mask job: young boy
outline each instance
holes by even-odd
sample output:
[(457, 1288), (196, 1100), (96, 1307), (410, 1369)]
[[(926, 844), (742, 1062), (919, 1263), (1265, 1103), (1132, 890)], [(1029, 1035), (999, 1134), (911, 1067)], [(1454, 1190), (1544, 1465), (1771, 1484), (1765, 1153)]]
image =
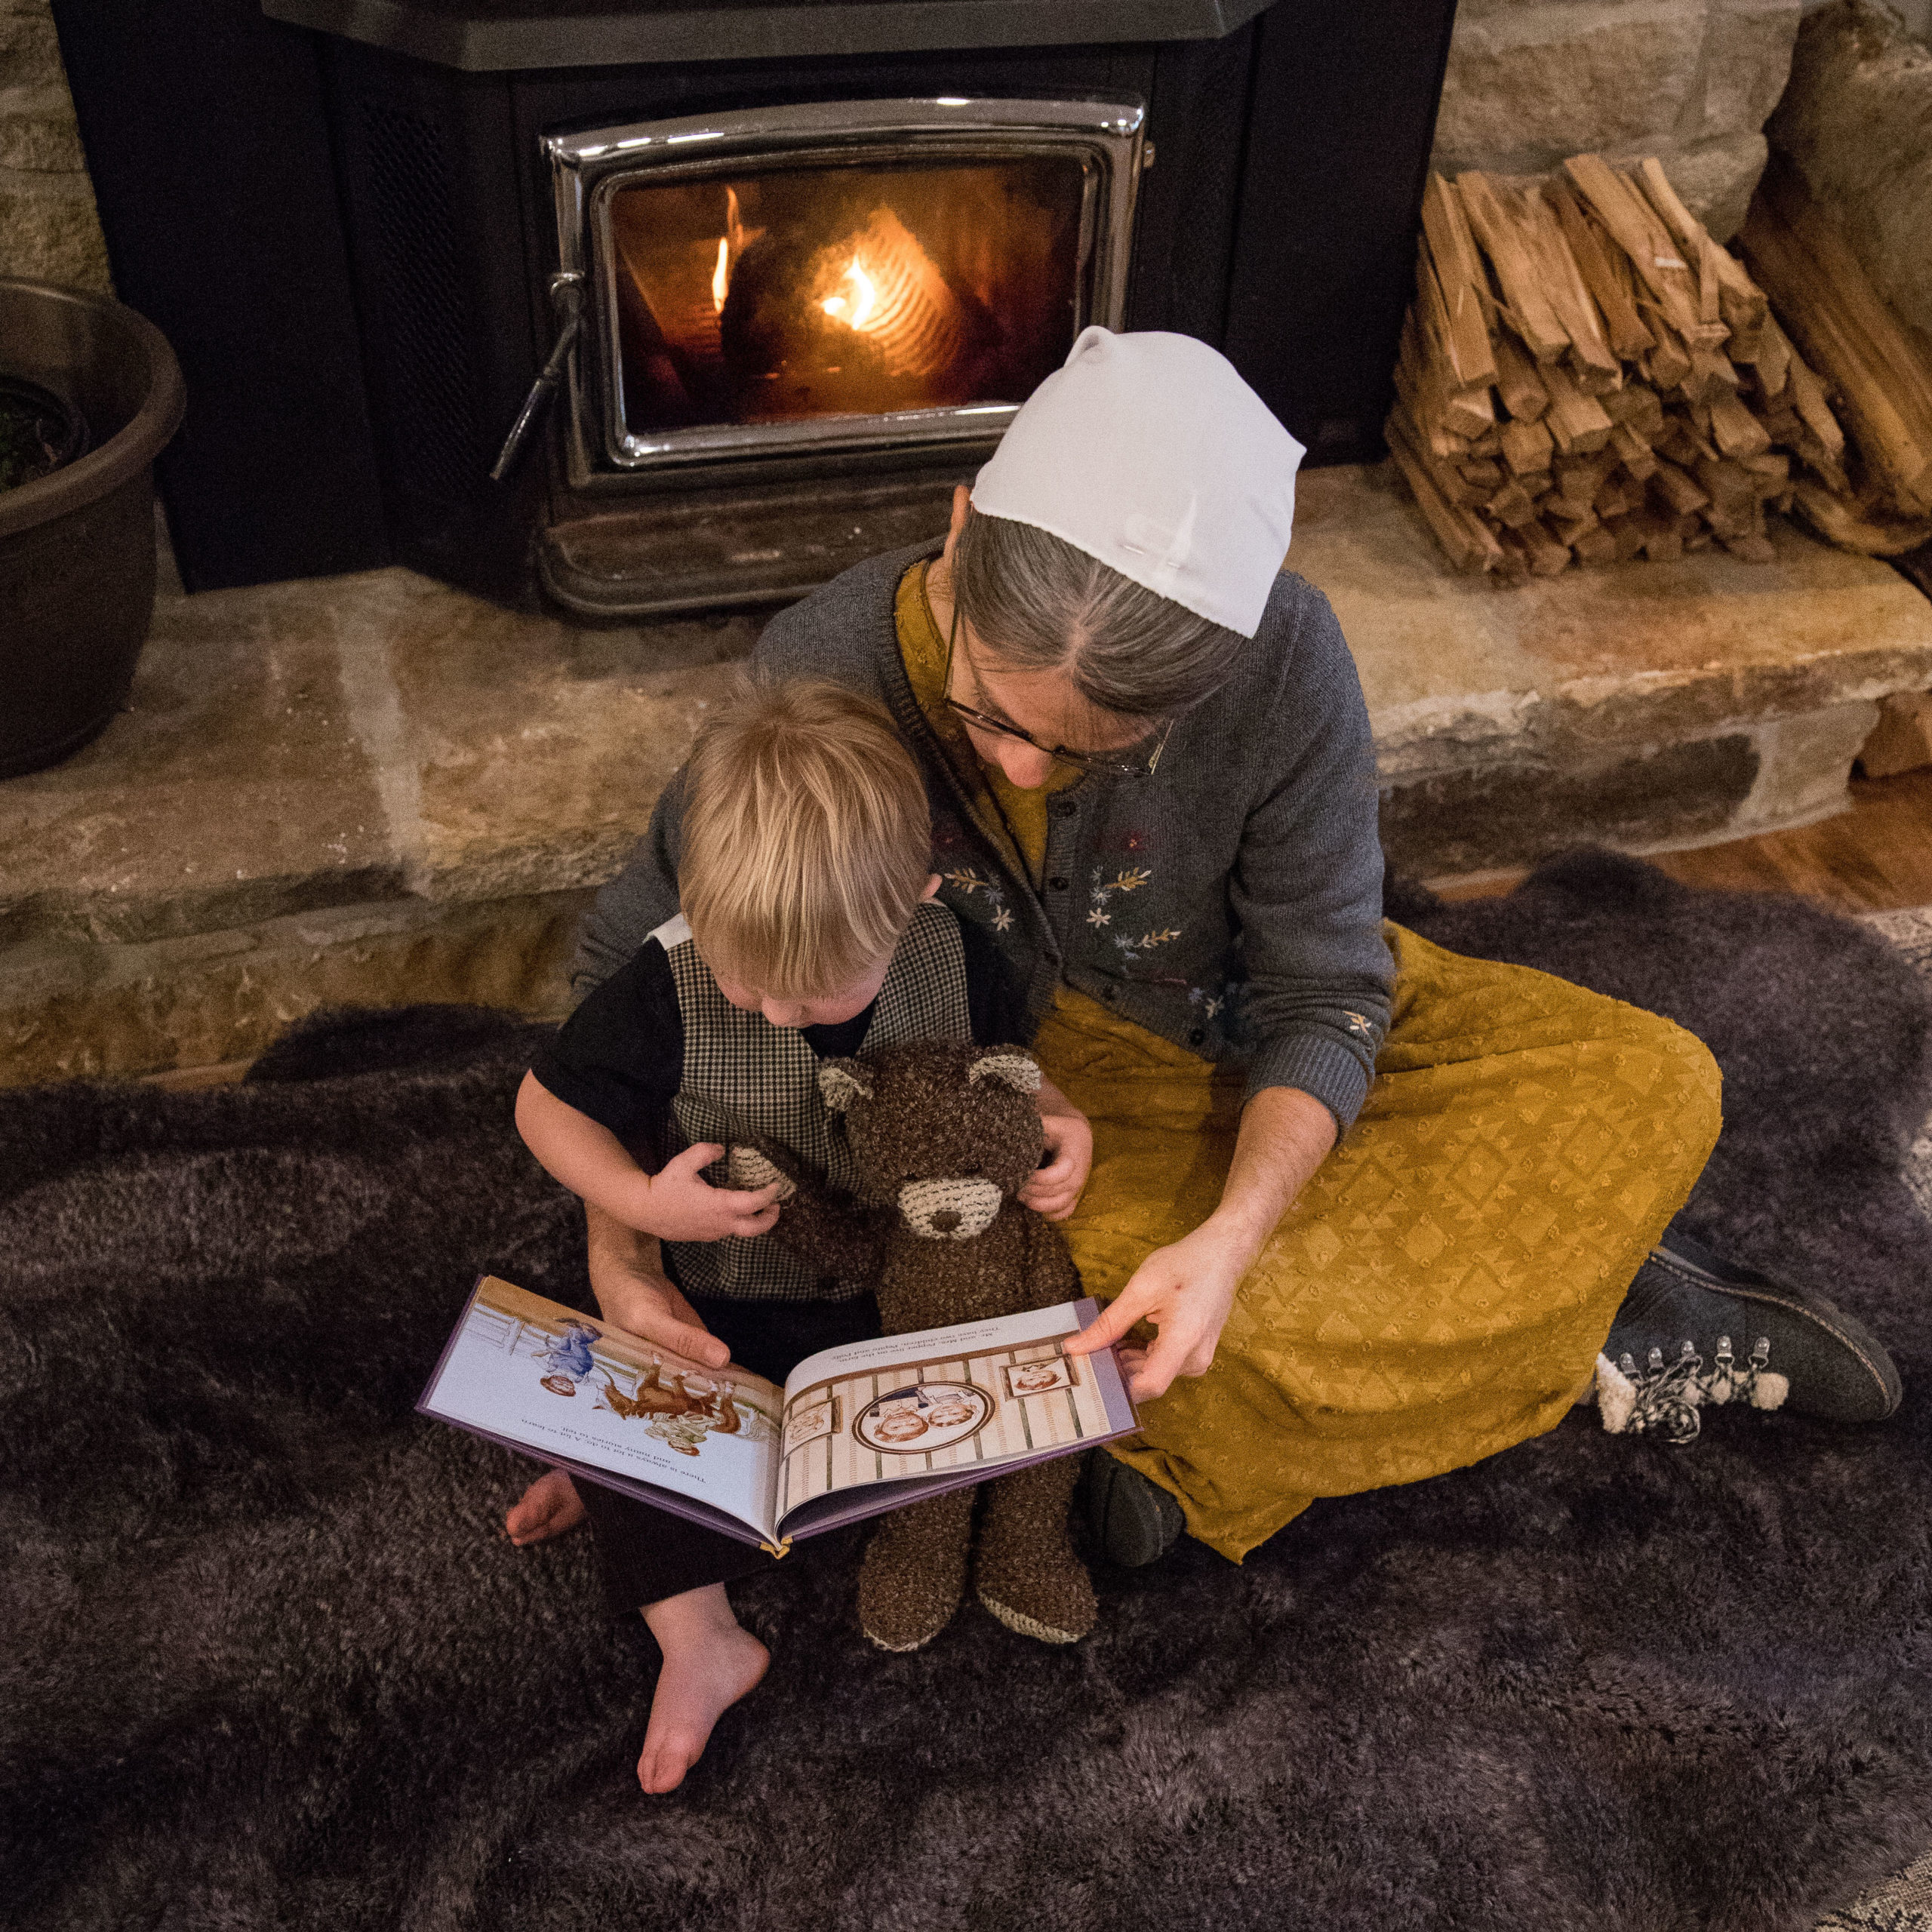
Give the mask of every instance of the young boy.
[[(946, 1038), (989, 1044), (1021, 1036), (1023, 1007), (989, 937), (934, 902), (928, 806), (916, 765), (876, 705), (834, 685), (798, 683), (755, 690), (723, 709), (702, 731), (685, 771), (679, 915), (651, 934), (630, 962), (588, 996), (525, 1079), (517, 1103), (518, 1129), (544, 1168), (592, 1207), (662, 1244), (663, 1306), (707, 1370), (733, 1361), (774, 1382), (810, 1352), (877, 1334), (877, 1309), (866, 1284), (820, 1280), (766, 1235), (781, 1214), (776, 1186), (735, 1191), (705, 1171), (751, 1131), (782, 1143), (838, 1186), (851, 1179), (841, 1131), (818, 1094), (818, 1060), (905, 1041)], [(641, 1610), (664, 1656), (637, 1774), (647, 1792), (672, 1789), (700, 1754), (718, 1716), (762, 1678), (769, 1654), (735, 1621), (723, 1584), (771, 1560), (750, 1546), (553, 1471), (511, 1511), (506, 1527), (519, 1544), (553, 1534), (589, 1515), (614, 1608)], [(1051, 1157), (1023, 1196), (1040, 1211), (1063, 1218), (1084, 1183), (1092, 1143), (1084, 1118), (1045, 1081), (1039, 1095)]]

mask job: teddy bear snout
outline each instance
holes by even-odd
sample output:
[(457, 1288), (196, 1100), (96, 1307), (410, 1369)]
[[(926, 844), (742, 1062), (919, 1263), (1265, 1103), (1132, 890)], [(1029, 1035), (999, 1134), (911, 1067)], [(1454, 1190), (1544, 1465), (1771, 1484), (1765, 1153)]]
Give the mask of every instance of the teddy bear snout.
[(983, 1232), (998, 1215), (1004, 1196), (998, 1183), (982, 1178), (944, 1178), (907, 1183), (900, 1191), (897, 1204), (910, 1231), (924, 1238), (964, 1241)]

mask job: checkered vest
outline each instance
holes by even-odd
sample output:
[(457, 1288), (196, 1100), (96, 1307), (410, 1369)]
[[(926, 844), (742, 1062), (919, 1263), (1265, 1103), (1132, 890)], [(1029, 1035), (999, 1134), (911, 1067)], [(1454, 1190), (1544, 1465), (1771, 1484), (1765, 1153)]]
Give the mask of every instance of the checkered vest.
[[(685, 1031), (681, 1084), (672, 1109), (678, 1151), (697, 1142), (740, 1143), (754, 1132), (789, 1149), (835, 1189), (851, 1191), (857, 1180), (843, 1122), (826, 1106), (817, 1085), (818, 1060), (798, 1030), (782, 1029), (727, 1001), (691, 942), (689, 928), (681, 915), (655, 931), (671, 966)], [(971, 1030), (963, 949), (956, 918), (945, 908), (928, 901), (918, 907), (887, 972), (860, 1051), (924, 1040), (968, 1042)], [(825, 1283), (768, 1236), (666, 1244), (677, 1278), (686, 1291), (742, 1299), (792, 1301), (849, 1298), (868, 1289), (869, 1281)], [(727, 1184), (722, 1160), (705, 1171), (712, 1185)]]

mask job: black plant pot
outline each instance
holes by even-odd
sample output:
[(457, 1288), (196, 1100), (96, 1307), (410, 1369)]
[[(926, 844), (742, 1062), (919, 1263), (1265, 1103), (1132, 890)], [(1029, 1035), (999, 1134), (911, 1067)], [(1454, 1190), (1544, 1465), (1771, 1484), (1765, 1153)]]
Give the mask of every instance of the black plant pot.
[(106, 298), (21, 280), (0, 278), (0, 373), (48, 391), (85, 422), (91, 442), (84, 453), (43, 476), (0, 492), (0, 778), (54, 764), (98, 735), (125, 699), (152, 620), (156, 583), (152, 463), (179, 426), (186, 403), (176, 357), (159, 331), (134, 310)]

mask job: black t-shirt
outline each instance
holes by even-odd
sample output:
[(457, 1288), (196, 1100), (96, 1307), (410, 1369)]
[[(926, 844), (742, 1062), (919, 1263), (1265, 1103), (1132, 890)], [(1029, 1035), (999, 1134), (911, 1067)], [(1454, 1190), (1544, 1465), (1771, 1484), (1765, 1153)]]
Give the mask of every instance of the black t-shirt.
[[(621, 1141), (657, 1149), (669, 1108), (681, 1084), (685, 1045), (683, 1021), (667, 953), (654, 937), (627, 963), (589, 995), (532, 1066), (534, 1077), (553, 1096), (605, 1127)], [(1023, 1038), (1024, 1005), (1011, 967), (980, 926), (960, 921), (971, 1038), (976, 1044), (992, 1046)], [(876, 1001), (848, 1021), (801, 1029), (804, 1041), (820, 1060), (857, 1053), (874, 1016)]]

